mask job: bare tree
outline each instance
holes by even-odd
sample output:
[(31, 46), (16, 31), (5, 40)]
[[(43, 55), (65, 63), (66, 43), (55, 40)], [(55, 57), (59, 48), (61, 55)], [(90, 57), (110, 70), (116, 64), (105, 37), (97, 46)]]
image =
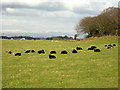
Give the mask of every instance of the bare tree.
[(101, 12), (102, 13), (97, 16), (93, 17), (86, 17), (81, 20), (76, 26), (75, 29), (77, 32), (78, 33), (82, 32), (84, 33), (88, 33), (89, 36), (96, 36), (111, 35), (118, 35), (118, 29), (120, 29), (120, 23), (118, 19), (119, 17), (120, 19), (120, 16), (117, 15), (120, 14), (120, 8), (110, 7), (106, 9)]

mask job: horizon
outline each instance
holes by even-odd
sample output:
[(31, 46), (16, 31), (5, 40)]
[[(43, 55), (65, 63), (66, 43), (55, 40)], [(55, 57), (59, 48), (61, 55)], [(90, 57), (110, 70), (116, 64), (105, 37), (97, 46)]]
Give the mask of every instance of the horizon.
[(69, 33), (55, 32), (51, 32), (37, 33), (26, 33), (28, 32), (21, 33), (23, 32), (19, 33), (9, 33), (5, 32), (7, 33), (2, 32), (1, 35), (2, 36), (26, 36), (39, 37), (44, 37), (57, 36), (66, 36), (64, 35), (72, 37), (71, 36), (73, 37), (75, 35), (73, 33)]

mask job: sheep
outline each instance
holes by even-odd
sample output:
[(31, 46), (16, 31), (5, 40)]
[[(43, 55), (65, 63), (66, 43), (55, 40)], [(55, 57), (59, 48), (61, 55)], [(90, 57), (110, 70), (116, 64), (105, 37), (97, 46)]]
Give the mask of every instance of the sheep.
[(51, 59), (55, 59), (57, 57), (53, 55), (49, 55), (50, 60)]
[(107, 49), (113, 48), (113, 47), (110, 43), (107, 47)]
[(46, 52), (43, 50), (39, 50), (38, 53), (40, 54), (44, 54)]
[(25, 51), (25, 53), (30, 53), (30, 50), (26, 50), (28, 51)]
[(88, 48), (88, 50), (93, 50), (98, 47), (94, 46), (90, 46), (92, 47)]
[(113, 48), (111, 46), (107, 46), (107, 49)]
[(51, 51), (50, 54), (56, 54), (56, 51)]
[(113, 44), (113, 46), (116, 46), (116, 44)]
[(76, 50), (82, 50), (82, 48), (80, 47), (76, 47)]
[(73, 49), (72, 53), (78, 53), (77, 50)]
[(110, 44), (107, 46), (112, 48), (113, 46)]
[(13, 53), (14, 56), (21, 56), (21, 53)]
[(31, 53), (34, 53), (35, 51), (36, 50), (31, 50)]
[(107, 45), (104, 46), (107, 47)]
[(94, 52), (101, 52), (101, 50), (99, 49), (94, 49)]
[(105, 45), (106, 48), (109, 49), (114, 47), (115, 46), (117, 45), (115, 44), (111, 45), (110, 43), (109, 45)]
[(62, 53), (60, 54), (67, 54), (69, 53), (65, 50), (60, 52)]
[(12, 54), (11, 50), (10, 52), (9, 50), (8, 54)]
[(92, 49), (98, 48), (95, 46), (91, 46)]
[(94, 48), (88, 48), (88, 50), (94, 50)]

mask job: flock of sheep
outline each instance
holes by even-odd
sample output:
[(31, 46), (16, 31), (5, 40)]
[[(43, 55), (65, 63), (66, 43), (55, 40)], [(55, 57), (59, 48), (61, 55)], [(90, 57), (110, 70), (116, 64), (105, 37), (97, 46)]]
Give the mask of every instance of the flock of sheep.
[[(95, 52), (101, 52), (101, 50), (99, 48), (98, 50), (96, 46), (92, 46), (87, 49), (88, 50), (93, 50)], [(56, 56), (52, 54), (57, 54), (57, 52), (55, 51), (50, 51), (49, 58), (51, 59), (55, 59), (56, 57)], [(15, 56), (21, 56), (23, 54), (21, 53), (14, 53), (11, 51), (5, 51), (9, 54), (11, 54)], [(83, 48), (79, 47), (75, 47), (77, 48), (73, 49), (71, 53), (78, 53), (79, 50), (83, 50)], [(105, 45), (106, 48), (108, 49), (112, 48), (116, 46), (116, 44), (112, 44), (112, 46), (110, 43), (109, 45)], [(27, 50), (25, 51), (26, 55), (28, 53), (34, 53), (37, 51), (33, 50)], [(37, 52), (39, 54), (45, 54), (45, 50), (40, 50), (38, 51)], [(61, 51), (61, 54), (67, 54), (69, 53), (65, 50)]]

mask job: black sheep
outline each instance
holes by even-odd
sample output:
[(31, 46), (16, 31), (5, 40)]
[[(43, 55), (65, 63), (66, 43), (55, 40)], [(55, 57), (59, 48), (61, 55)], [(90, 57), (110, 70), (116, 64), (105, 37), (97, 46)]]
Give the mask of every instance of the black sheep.
[(76, 50), (82, 50), (82, 48), (80, 47), (76, 47)]
[(36, 50), (31, 50), (32, 53), (36, 52), (34, 51)]
[(93, 50), (98, 47), (95, 46), (92, 46), (91, 47)]
[(110, 44), (107, 46), (112, 48), (113, 46)]
[(94, 49), (94, 52), (101, 52), (101, 50), (99, 49)]
[(91, 48), (98, 48), (95, 46), (91, 46)]
[(77, 50), (73, 49), (72, 53), (77, 53)]
[(65, 50), (60, 52), (62, 53), (60, 54), (67, 54), (69, 53)]
[(40, 54), (44, 54), (46, 52), (43, 50), (39, 50), (38, 53)]
[(56, 51), (51, 51), (50, 54), (56, 54)]
[(94, 46), (90, 46), (92, 47), (88, 48), (88, 50), (93, 50), (98, 47)]
[(110, 43), (107, 47), (107, 49), (113, 48), (113, 47)]
[(113, 46), (116, 46), (116, 44), (113, 44)]
[(88, 50), (94, 50), (94, 48), (88, 48)]
[(107, 49), (109, 49), (113, 47), (107, 46)]
[(16, 56), (21, 56), (21, 53), (13, 53), (15, 57)]
[(49, 55), (50, 60), (51, 59), (55, 59), (57, 57), (53, 55)]
[(28, 51), (25, 51), (25, 53), (30, 53), (30, 50), (26, 50)]
[(107, 45), (104, 46), (107, 47)]
[(12, 52), (10, 51), (7, 53), (12, 54)]

